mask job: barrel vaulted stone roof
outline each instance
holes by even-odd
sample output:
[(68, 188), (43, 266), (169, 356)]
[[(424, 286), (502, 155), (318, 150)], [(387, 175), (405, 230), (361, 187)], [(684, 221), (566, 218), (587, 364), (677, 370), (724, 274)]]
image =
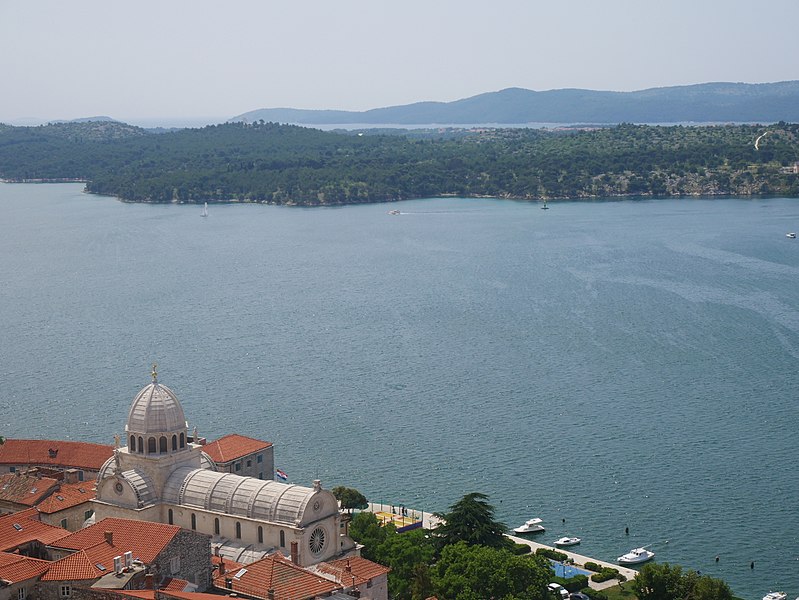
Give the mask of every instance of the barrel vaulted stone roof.
[(163, 494), (163, 500), (169, 503), (194, 507), (294, 526), (300, 524), (309, 500), (316, 492), (313, 488), (309, 488), (267, 480), (263, 480), (201, 469), (182, 468), (175, 471), (166, 483)]

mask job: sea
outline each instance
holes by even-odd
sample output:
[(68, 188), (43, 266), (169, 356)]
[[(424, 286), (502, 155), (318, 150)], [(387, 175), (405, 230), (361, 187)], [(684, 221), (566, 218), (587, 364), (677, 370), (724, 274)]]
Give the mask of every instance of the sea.
[(649, 546), (658, 560), (722, 578), (744, 599), (756, 600), (772, 589), (799, 596), (799, 241), (785, 236), (799, 229), (799, 199), (779, 198), (605, 199), (541, 204), (497, 199), (438, 198), (332, 208), (305, 208), (247, 204), (212, 204), (205, 219), (198, 205), (131, 204), (84, 193), (81, 184), (2, 184), (0, 193), (0, 434), (10, 437), (84, 440), (110, 444), (124, 428), (130, 403), (158, 363), (159, 381), (174, 390), (198, 435), (211, 439), (233, 432), (274, 442), (276, 463), (294, 484), (356, 487), (372, 501), (442, 512), (468, 492), (485, 492), (501, 521), (512, 527), (539, 516), (548, 530), (535, 539), (545, 543), (565, 535), (582, 537), (579, 553), (610, 561), (636, 546)]

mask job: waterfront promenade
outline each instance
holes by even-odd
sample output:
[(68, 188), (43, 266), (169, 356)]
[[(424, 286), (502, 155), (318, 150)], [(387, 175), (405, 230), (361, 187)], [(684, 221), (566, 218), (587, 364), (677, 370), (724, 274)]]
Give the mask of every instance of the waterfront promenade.
[[(395, 504), (377, 503), (369, 503), (368, 511), (374, 513), (380, 522), (385, 523), (393, 522), (398, 529), (405, 528), (417, 523), (421, 523), (421, 527), (428, 529), (436, 528), (442, 521), (432, 513), (410, 508)], [(573, 561), (574, 565), (581, 568), (587, 562), (593, 562), (604, 567), (614, 568), (630, 582), (637, 574), (636, 570), (590, 557), (563, 549), (539, 543), (526, 538), (512, 535), (506, 535), (516, 543), (527, 545), (531, 548), (532, 552), (539, 548), (554, 550), (565, 554)], [(593, 589), (600, 590), (618, 585), (618, 580), (614, 579), (599, 583), (589, 580), (589, 586)]]
[[(599, 565), (616, 569), (621, 574), (625, 576), (628, 581), (632, 580), (637, 574), (636, 570), (579, 554), (563, 549), (535, 542), (525, 538), (509, 535), (508, 537), (517, 543), (527, 545), (531, 547), (533, 552), (539, 548), (544, 548), (557, 551), (567, 555), (573, 561), (576, 566), (581, 567), (587, 562), (593, 562)], [(599, 590), (618, 585), (618, 580), (614, 579), (605, 582), (597, 583), (589, 579), (589, 587)]]

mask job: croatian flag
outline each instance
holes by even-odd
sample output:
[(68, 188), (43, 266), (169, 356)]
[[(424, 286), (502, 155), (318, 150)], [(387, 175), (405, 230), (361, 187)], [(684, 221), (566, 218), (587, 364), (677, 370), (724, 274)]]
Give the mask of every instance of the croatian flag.
[(281, 469), (277, 468), (275, 472), (276, 476), (280, 479), (284, 481), (286, 481), (288, 478), (287, 474)]

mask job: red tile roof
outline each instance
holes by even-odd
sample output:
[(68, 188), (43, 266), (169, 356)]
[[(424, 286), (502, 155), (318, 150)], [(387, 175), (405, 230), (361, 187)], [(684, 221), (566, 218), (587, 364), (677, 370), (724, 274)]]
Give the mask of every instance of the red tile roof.
[(4, 501), (25, 506), (34, 506), (48, 496), (58, 484), (57, 480), (44, 477), (39, 477), (14, 473), (8, 473), (10, 474), (0, 475), (0, 501)]
[[(186, 592), (158, 589), (158, 596), (159, 600), (163, 598), (175, 598), (181, 600), (222, 600), (223, 596), (212, 594), (196, 592)], [(152, 590), (115, 590), (114, 593), (118, 595), (140, 598), (142, 600), (155, 600), (155, 592)]]
[[(114, 548), (114, 556), (121, 555), (127, 551), (131, 551), (134, 559), (138, 559), (147, 564), (151, 563), (180, 531), (180, 527), (166, 524), (117, 518), (106, 518), (99, 522), (69, 535), (58, 542), (55, 547), (73, 550), (87, 550), (105, 541), (105, 532), (111, 532), (112, 543), (107, 546)], [(112, 564), (106, 567), (113, 568)]]
[(236, 434), (229, 434), (205, 445), (202, 449), (217, 463), (226, 463), (232, 461), (268, 448), (272, 446), (272, 442), (266, 442)]
[(80, 483), (63, 484), (44, 500), (37, 504), (37, 507), (41, 513), (50, 514), (88, 502), (94, 499), (96, 494), (94, 482), (78, 482)]
[(42, 465), (98, 471), (105, 461), (113, 455), (113, 446), (73, 441), (42, 440), (8, 439), (0, 447), (0, 464), (13, 465)]
[(16, 513), (0, 516), (0, 551), (11, 551), (33, 541), (38, 541), (44, 544), (51, 544), (70, 535), (69, 531), (39, 521), (39, 514), (36, 508), (30, 508)]
[(268, 589), (274, 590), (276, 598), (290, 598), (294, 600), (301, 600), (313, 598), (318, 595), (328, 594), (341, 588), (341, 586), (322, 577), (295, 565), (280, 555), (272, 555), (248, 565), (238, 571), (228, 571), (222, 576), (217, 575), (214, 579), (214, 586), (221, 591), (231, 590), (226, 585), (226, 579), (231, 580), (232, 590), (248, 595), (260, 598), (266, 598)]
[(17, 554), (0, 552), (0, 580), (9, 582), (11, 584), (32, 579), (38, 577), (47, 570), (51, 563), (49, 561), (31, 558)]
[(321, 572), (333, 576), (340, 583), (346, 587), (354, 585), (360, 585), (382, 575), (386, 575), (392, 569), (358, 556), (351, 557), (320, 563), (314, 566)]
[(170, 577), (163, 581), (159, 587), (159, 591), (184, 591), (188, 585), (193, 585), (189, 581), (182, 579)]

